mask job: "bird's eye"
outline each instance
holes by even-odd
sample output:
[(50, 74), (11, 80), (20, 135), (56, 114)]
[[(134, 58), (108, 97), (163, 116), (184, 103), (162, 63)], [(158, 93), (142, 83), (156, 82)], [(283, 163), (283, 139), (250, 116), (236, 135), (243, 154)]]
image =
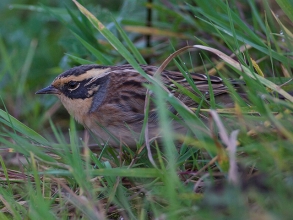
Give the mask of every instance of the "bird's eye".
[(74, 90), (74, 89), (78, 88), (79, 84), (79, 83), (75, 81), (71, 81), (66, 85), (68, 85), (68, 89), (70, 90)]

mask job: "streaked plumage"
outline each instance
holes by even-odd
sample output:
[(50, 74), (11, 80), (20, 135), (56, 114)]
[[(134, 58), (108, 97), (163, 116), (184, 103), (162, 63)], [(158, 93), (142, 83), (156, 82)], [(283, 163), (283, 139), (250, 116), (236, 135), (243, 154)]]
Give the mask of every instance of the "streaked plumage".
[[(131, 145), (135, 145), (135, 133), (140, 133), (142, 126), (144, 115), (144, 107), (145, 103), (146, 89), (143, 84), (148, 82), (145, 78), (138, 73), (131, 65), (109, 66), (91, 65), (85, 65), (72, 68), (56, 77), (51, 85), (37, 92), (37, 94), (53, 94), (57, 95), (69, 113), (74, 116), (76, 120), (105, 141), (109, 141), (113, 144), (117, 143), (110, 138), (109, 131), (116, 138), (126, 144)], [(191, 91), (194, 92), (186, 80), (180, 72), (164, 70), (161, 74), (161, 79), (168, 89), (185, 104), (190, 107), (197, 107), (196, 103), (188, 97), (178, 92), (172, 81), (176, 81)], [(220, 77), (210, 76), (212, 86), (214, 95), (220, 98), (224, 96), (230, 100), (227, 90)], [(203, 74), (190, 74), (197, 88), (208, 98), (209, 85), (207, 76)], [(150, 110), (149, 129), (151, 138), (157, 136), (159, 132), (156, 120), (152, 120), (156, 117), (155, 110), (155, 105), (151, 104)], [(142, 69), (152, 77), (158, 68), (154, 66), (141, 65)], [(180, 129), (178, 125), (174, 125), (176, 129)]]

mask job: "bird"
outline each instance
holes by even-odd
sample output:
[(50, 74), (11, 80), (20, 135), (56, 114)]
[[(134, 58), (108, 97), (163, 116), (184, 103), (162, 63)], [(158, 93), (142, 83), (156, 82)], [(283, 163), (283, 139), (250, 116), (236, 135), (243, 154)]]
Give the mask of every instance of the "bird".
[[(52, 94), (58, 97), (66, 109), (77, 121), (94, 134), (101, 140), (110, 144), (115, 145), (122, 143), (129, 146), (135, 146), (143, 125), (144, 117), (146, 95), (147, 89), (144, 85), (149, 83), (147, 79), (141, 75), (138, 71), (128, 64), (113, 66), (106, 66), (94, 64), (76, 66), (70, 69), (57, 76), (50, 85), (36, 92), (36, 94)], [(215, 76), (209, 76), (199, 73), (191, 73), (190, 76), (199, 91), (209, 100), (209, 84), (211, 85), (216, 101), (223, 102), (225, 107), (230, 106), (233, 102), (225, 85), (222, 78)], [(177, 89), (176, 82), (199, 97), (199, 93), (195, 92), (181, 72), (175, 71), (163, 70), (160, 75), (162, 82), (169, 91), (172, 94), (188, 107), (197, 107), (198, 103)], [(149, 138), (156, 138), (160, 132), (158, 122), (158, 117), (156, 111), (156, 105), (151, 101), (148, 119)], [(139, 66), (152, 78), (159, 67), (148, 65), (141, 65)], [(174, 122), (172, 126), (174, 127), (175, 131), (185, 131), (181, 123)], [(176, 115), (176, 111), (170, 105), (169, 111)], [(155, 99), (154, 94), (150, 98)]]

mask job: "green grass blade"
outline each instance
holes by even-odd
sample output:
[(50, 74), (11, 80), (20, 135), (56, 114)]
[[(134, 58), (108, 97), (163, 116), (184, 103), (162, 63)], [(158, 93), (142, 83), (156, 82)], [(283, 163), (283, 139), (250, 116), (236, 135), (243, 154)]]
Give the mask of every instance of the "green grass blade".
[(293, 4), (292, 0), (276, 0), (276, 1), (279, 5), (281, 8), (290, 19), (293, 23)]
[(146, 62), (136, 47), (129, 38), (125, 32), (122, 28), (113, 17), (113, 20), (117, 29), (124, 40), (127, 44), (129, 48), (133, 54), (134, 56), (140, 64), (147, 64)]
[(37, 142), (45, 145), (48, 144), (48, 141), (43, 137), (39, 134), (30, 128), (19, 121), (8, 113), (0, 109), (0, 117), (2, 117), (6, 122), (7, 120), (7, 124), (10, 128), (14, 129), (19, 132), (33, 140)]
[(66, 54), (70, 59), (82, 65), (95, 64), (93, 63), (95, 62), (89, 61), (85, 59), (80, 58), (71, 54)]
[(107, 58), (106, 58), (104, 54), (98, 50), (93, 47), (92, 45), (87, 42), (81, 37), (77, 34), (73, 32), (72, 32), (75, 37), (82, 43), (84, 47), (88, 50), (102, 63), (106, 65), (110, 65), (113, 63)]

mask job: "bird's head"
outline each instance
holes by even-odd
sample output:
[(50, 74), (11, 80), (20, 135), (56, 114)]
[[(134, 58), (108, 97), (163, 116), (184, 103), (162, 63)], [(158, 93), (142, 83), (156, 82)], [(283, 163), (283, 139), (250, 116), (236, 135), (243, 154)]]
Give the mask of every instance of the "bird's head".
[(64, 106), (68, 111), (71, 114), (80, 122), (78, 114), (84, 114), (94, 112), (104, 100), (108, 84), (109, 78), (108, 76), (110, 68), (105, 66), (95, 65), (81, 65), (68, 70), (56, 77), (50, 85), (36, 92), (36, 94), (52, 94), (56, 95), (61, 101)]

